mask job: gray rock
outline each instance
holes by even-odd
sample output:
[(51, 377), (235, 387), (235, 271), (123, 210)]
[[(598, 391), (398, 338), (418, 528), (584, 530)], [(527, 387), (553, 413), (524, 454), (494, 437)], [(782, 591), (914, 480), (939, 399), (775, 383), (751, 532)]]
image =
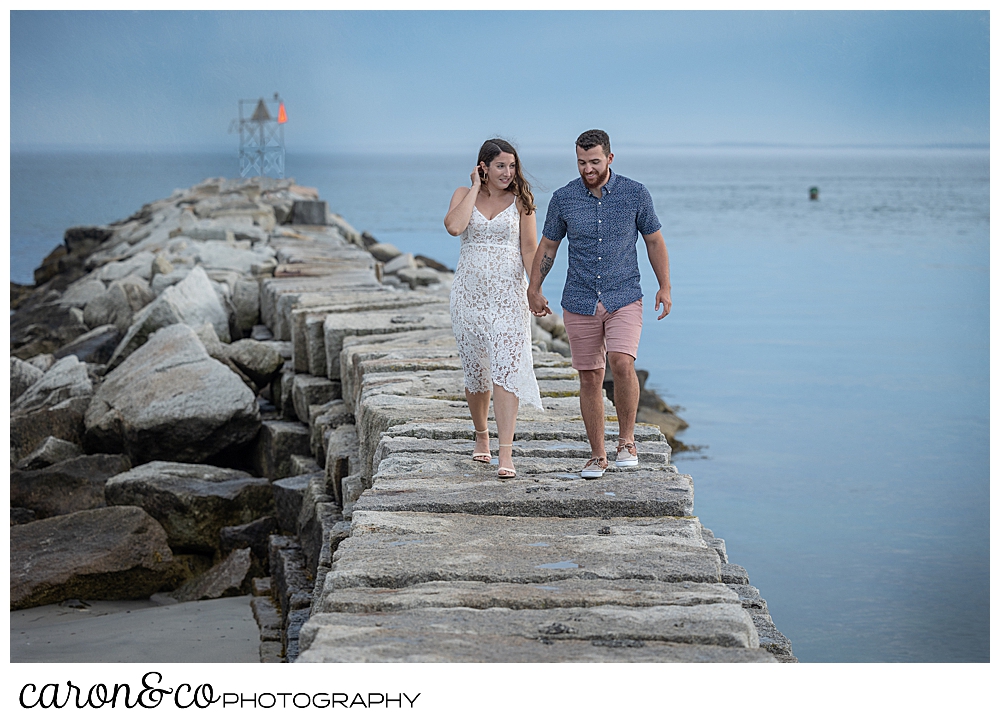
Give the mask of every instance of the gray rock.
[(429, 268), (423, 268), (411, 269), (405, 268), (397, 271), (396, 276), (408, 284), (414, 289), (425, 286), (429, 286), (442, 282), (439, 273)]
[(314, 200), (296, 200), (293, 204), (291, 215), (292, 219), (290, 223), (298, 225), (327, 225), (328, 206), (326, 201)]
[(251, 330), (259, 320), (260, 314), (259, 284), (255, 281), (243, 279), (238, 279), (233, 287), (232, 296), (232, 302), (236, 315), (236, 323), (238, 328), (245, 332)]
[(313, 587), (305, 569), (305, 559), (300, 546), (293, 538), (275, 535), (270, 538), (270, 567), (273, 595), (280, 608), (283, 627), (287, 625), (289, 616), (292, 611), (310, 608)]
[(52, 517), (82, 510), (105, 507), (104, 487), (108, 479), (129, 469), (131, 465), (126, 457), (119, 455), (108, 455), (98, 454), (77, 456), (36, 470), (15, 470), (10, 473), (10, 498), (13, 505), (34, 510), (38, 518)]
[(170, 585), (177, 578), (172, 556), (163, 528), (139, 507), (116, 507), (82, 511), (12, 527), (10, 532), (11, 610), (55, 603), (71, 598), (105, 600), (145, 598)]
[(326, 591), (313, 612), (378, 613), (425, 607), (445, 608), (454, 607), (481, 609), (496, 607), (540, 610), (608, 605), (642, 607), (671, 605), (688, 606), (715, 604), (732, 604), (740, 602), (734, 592), (722, 583), (675, 583), (635, 580), (578, 579), (563, 580), (551, 585), (537, 585), (510, 583), (489, 583), (474, 581), (428, 582), (399, 589), (379, 588), (349, 588)]
[(93, 329), (110, 324), (115, 326), (120, 332), (126, 331), (132, 323), (133, 317), (133, 311), (126, 292), (122, 286), (114, 284), (104, 292), (89, 301), (84, 308), (84, 322), (88, 328)]
[(174, 271), (174, 265), (162, 254), (155, 255), (155, 257), (151, 265), (151, 271), (152, 277), (169, 274)]
[(367, 248), (368, 252), (377, 260), (385, 263), (401, 255), (402, 252), (392, 244), (384, 243), (376, 243)]
[(10, 525), (12, 526), (32, 522), (36, 520), (36, 516), (34, 511), (29, 509), (17, 507), (10, 507)]
[(335, 213), (328, 213), (326, 223), (331, 226), (335, 227), (342, 236), (349, 242), (358, 246), (362, 245), (362, 235), (341, 216)]
[(584, 459), (515, 457), (518, 476), (513, 480), (498, 481), (495, 468), (474, 462), (470, 458), (439, 455), (393, 455), (382, 461), (369, 491), (355, 505), (354, 510), (407, 510), (424, 512), (535, 517), (637, 517), (690, 516), (693, 511), (693, 487), (691, 477), (645, 467), (609, 472), (596, 481), (579, 478)]
[(220, 551), (223, 556), (227, 555), (234, 550), (246, 548), (250, 550), (253, 562), (260, 567), (257, 571), (260, 575), (266, 575), (269, 551), (268, 544), (269, 536), (279, 532), (276, 516), (266, 516), (242, 525), (222, 527), (220, 531)]
[(249, 339), (241, 339), (229, 345), (226, 351), (228, 358), (248, 377), (260, 388), (267, 386), (280, 371), (284, 363), (284, 359), (274, 345)]
[(132, 505), (142, 507), (166, 529), (170, 546), (179, 551), (212, 553), (219, 548), (221, 528), (244, 524), (275, 513), (270, 483), (264, 479), (251, 477), (244, 471), (201, 465), (157, 461), (145, 464), (109, 479), (104, 487), (108, 505)]
[(87, 367), (74, 356), (67, 356), (57, 362), (11, 404), (11, 414), (21, 414), (52, 407), (72, 397), (88, 397), (93, 391), (93, 385), (87, 372)]
[(44, 372), (37, 367), (12, 355), (10, 358), (10, 399), (11, 404), (36, 382), (44, 376)]
[(155, 255), (147, 251), (140, 251), (129, 258), (121, 261), (113, 261), (101, 266), (96, 276), (102, 281), (110, 283), (132, 275), (142, 278), (148, 281), (152, 275), (151, 269)]
[(334, 496), (337, 502), (342, 505), (346, 502), (354, 502), (358, 498), (346, 499), (343, 495), (342, 480), (350, 475), (360, 473), (363, 467), (360, 463), (360, 447), (355, 424), (342, 424), (331, 430), (326, 442), (326, 460), (324, 468), (328, 487), (334, 491)]
[(292, 381), (292, 401), (297, 418), (304, 423), (309, 423), (309, 410), (310, 406), (327, 404), (340, 396), (341, 388), (340, 383), (328, 379), (307, 374), (297, 374)]
[(201, 575), (185, 583), (170, 595), (179, 602), (214, 599), (244, 595), (249, 592), (251, 566), (251, 551), (247, 548), (233, 550), (223, 560)]
[[(525, 662), (537, 660), (568, 661), (574, 660), (693, 661), (705, 653), (708, 660), (739, 662), (774, 662), (770, 655), (760, 650), (756, 633), (746, 612), (737, 605), (668, 606), (637, 608), (603, 606), (549, 610), (469, 609), (417, 609), (374, 616), (343, 613), (317, 614), (303, 628), (300, 639), (303, 663), (346, 659), (352, 661)], [(363, 642), (360, 632), (364, 631), (368, 639)]]
[(282, 533), (288, 535), (295, 534), (297, 527), (305, 493), (308, 488), (312, 474), (308, 474), (276, 479), (272, 484), (278, 526)]
[(291, 455), (309, 455), (309, 431), (306, 425), (296, 422), (268, 420), (262, 423), (255, 444), (253, 454), (253, 463), (255, 472), (272, 480), (290, 476), (291, 470)]
[(71, 355), (86, 363), (101, 364), (106, 364), (109, 360), (121, 337), (121, 333), (115, 325), (108, 324), (103, 326), (97, 326), (56, 351), (54, 356), (58, 359)]
[(548, 584), (562, 579), (641, 579), (668, 582), (721, 582), (720, 563), (716, 552), (704, 544), (696, 518), (624, 518), (600, 519), (530, 518), (400, 512), (373, 512), (354, 510), (351, 537), (342, 542), (335, 557), (333, 570), (327, 575), (324, 591), (352, 587), (403, 587), (421, 582), (462, 580)]
[(158, 273), (151, 279), (151, 289), (156, 296), (160, 296), (166, 289), (184, 280), (188, 274), (190, 270), (189, 268), (178, 268), (169, 272), (163, 273)]
[(25, 360), (30, 364), (34, 366), (43, 372), (47, 372), (55, 363), (55, 358), (53, 354), (49, 353), (40, 353)]
[(332, 313), (327, 316), (324, 322), (324, 336), (328, 366), (327, 377), (334, 380), (341, 379), (340, 357), (345, 338), (352, 336), (364, 336), (430, 329), (451, 329), (451, 314), (444, 305), (428, 305), (412, 309), (406, 309), (366, 312)]
[(59, 301), (60, 305), (83, 308), (93, 299), (104, 294), (106, 288), (103, 282), (92, 278), (91, 279), (81, 280), (70, 285), (63, 294)]
[(416, 269), (417, 265), (412, 254), (408, 253), (402, 253), (386, 263), (383, 269), (383, 274), (394, 274), (403, 269)]
[(184, 324), (194, 329), (205, 323), (211, 323), (222, 342), (230, 341), (228, 314), (224, 309), (205, 271), (200, 267), (195, 267), (181, 282), (168, 288), (139, 314), (116, 349), (108, 365), (114, 367), (145, 343), (149, 336), (159, 329), (176, 324)]
[(81, 447), (74, 443), (51, 436), (48, 436), (28, 455), (17, 462), (17, 468), (21, 470), (36, 470), (82, 455), (83, 451)]
[(12, 414), (10, 418), (10, 454), (12, 460), (20, 460), (39, 446), (46, 437), (53, 436), (82, 446), (84, 435), (84, 417), (91, 400), (89, 396), (71, 398), (50, 408), (22, 414)]
[(270, 596), (264, 597), (254, 597), (251, 601), (251, 607), (255, 620), (259, 626), (262, 641), (280, 641), (282, 624), (280, 614)]
[(324, 475), (320, 472), (311, 476), (303, 495), (303, 501), (296, 524), (297, 535), (306, 560), (306, 567), (311, 577), (315, 577), (324, 537), (328, 536), (328, 532), (332, 525), (343, 520), (339, 506), (335, 504), (328, 491)]
[(260, 427), (260, 412), (254, 395), (239, 378), (222, 364), (210, 358), (193, 331), (185, 325), (173, 325), (154, 334), (147, 343), (107, 376), (88, 408), (86, 417), (87, 439), (92, 449), (104, 451), (125, 451), (136, 463), (157, 459), (199, 462), (230, 447), (252, 441)]
[(343, 399), (338, 399), (326, 404), (310, 407), (310, 449), (316, 459), (323, 461), (324, 467), (327, 455), (326, 440), (329, 432), (344, 424), (353, 424), (354, 418)]

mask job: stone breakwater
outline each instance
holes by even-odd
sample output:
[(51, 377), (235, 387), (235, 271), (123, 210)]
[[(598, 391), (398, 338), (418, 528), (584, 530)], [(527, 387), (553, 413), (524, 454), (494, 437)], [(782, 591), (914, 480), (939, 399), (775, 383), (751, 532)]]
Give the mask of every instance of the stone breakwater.
[[(262, 662), (795, 661), (744, 569), (729, 562), (724, 543), (693, 516), (693, 482), (671, 463), (671, 438), (684, 424), (654, 393), (644, 390), (640, 422), (637, 428), (641, 466), (585, 481), (577, 473), (590, 454), (578, 405), (578, 383), (558, 317), (533, 325), (534, 363), (545, 410), (522, 409), (514, 446), (517, 480), (500, 482), (493, 467), (472, 462), (473, 438), (447, 306), (452, 271), (431, 259), (407, 254), (353, 229), (310, 189), (284, 179), (209, 179), (108, 226), (73, 228), (37, 270), (35, 287), (11, 287), (11, 609), (79, 599), (135, 599), (155, 594), (181, 601), (253, 593), (252, 607), (261, 631)], [(606, 401), (609, 441), (617, 437), (615, 407)]]

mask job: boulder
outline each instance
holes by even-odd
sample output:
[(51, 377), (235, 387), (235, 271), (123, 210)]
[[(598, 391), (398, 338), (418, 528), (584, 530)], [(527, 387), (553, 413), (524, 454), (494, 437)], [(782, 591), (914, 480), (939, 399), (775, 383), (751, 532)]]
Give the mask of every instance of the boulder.
[(228, 358), (249, 378), (260, 388), (267, 386), (280, 371), (284, 363), (284, 359), (273, 345), (250, 339), (241, 339), (231, 344), (226, 350)]
[(56, 360), (54, 355), (50, 353), (40, 353), (38, 354), (26, 359), (27, 362), (43, 372), (47, 372), (55, 363)]
[(291, 223), (298, 225), (327, 225), (328, 205), (326, 201), (312, 200), (294, 200), (291, 214), (292, 218)]
[(110, 283), (132, 275), (140, 277), (145, 280), (149, 280), (152, 275), (152, 263), (155, 257), (153, 253), (146, 251), (141, 251), (126, 259), (119, 261), (114, 261), (104, 264), (97, 272), (97, 276), (100, 280)]
[[(223, 527), (220, 531), (220, 553), (225, 556), (238, 549), (248, 548), (251, 553), (251, 559), (256, 568), (255, 573), (259, 576), (266, 576), (269, 552), (268, 543), (270, 535), (277, 534), (279, 530), (276, 517), (272, 516), (267, 516), (242, 525)], [(275, 489), (275, 500), (277, 508), (277, 490)]]
[(169, 274), (174, 271), (174, 267), (167, 257), (162, 254), (155, 255), (155, 257), (151, 265), (151, 272), (152, 276)]
[(411, 288), (415, 289), (421, 286), (429, 286), (440, 282), (441, 278), (437, 272), (429, 268), (423, 268), (413, 269), (405, 268), (398, 271), (395, 275), (400, 279), (409, 284)]
[(86, 278), (78, 281), (70, 285), (60, 299), (59, 304), (66, 306), (73, 306), (79, 308), (84, 308), (91, 300), (104, 294), (106, 290), (104, 283), (99, 280), (91, 278)]
[(305, 374), (297, 374), (292, 381), (292, 401), (296, 416), (301, 422), (306, 423), (310, 422), (309, 409), (312, 406), (327, 404), (341, 396), (341, 384), (322, 377)]
[(304, 474), (275, 480), (272, 485), (274, 495), (277, 523), (282, 534), (295, 534), (305, 493), (314, 474)]
[(21, 470), (36, 470), (82, 455), (83, 451), (81, 447), (74, 443), (51, 436), (47, 436), (30, 454), (18, 461), (16, 467)]
[(50, 291), (47, 295), (43, 296), (37, 301), (30, 299), (10, 318), (10, 349), (14, 355), (27, 360), (40, 354), (49, 354), (87, 331), (88, 327), (79, 319), (79, 309), (72, 306), (63, 306), (58, 302), (59, 296), (58, 291)]
[(33, 451), (49, 436), (82, 445), (84, 437), (84, 417), (91, 400), (89, 396), (71, 398), (53, 407), (23, 414), (12, 414), (10, 420), (10, 454), (12, 460), (19, 460)]
[(95, 451), (126, 452), (137, 464), (155, 459), (189, 462), (200, 462), (225, 449), (254, 440), (260, 425), (260, 413), (255, 396), (239, 378), (223, 364), (211, 358), (192, 330), (185, 325), (174, 325), (156, 332), (148, 342), (108, 375), (89, 406), (85, 419), (87, 444)]
[(84, 308), (84, 323), (91, 329), (110, 324), (114, 325), (121, 332), (127, 331), (133, 320), (133, 310), (127, 294), (125, 288), (118, 284), (113, 284), (105, 292), (89, 301)]
[(230, 341), (228, 315), (219, 299), (207, 274), (201, 267), (195, 267), (187, 275), (183, 281), (166, 289), (154, 302), (150, 304), (137, 316), (112, 356), (109, 365), (113, 367), (146, 342), (150, 335), (160, 328), (176, 324), (183, 324), (195, 328), (206, 322), (211, 323), (222, 342)]
[(75, 356), (84, 363), (106, 364), (110, 358), (121, 337), (121, 332), (113, 323), (101, 326), (97, 326), (56, 351), (53, 355), (58, 359), (71, 355)]
[(233, 287), (231, 300), (236, 316), (236, 326), (245, 333), (253, 328), (259, 322), (260, 310), (259, 287), (258, 282), (245, 279), (238, 279)]
[(177, 576), (164, 529), (139, 507), (116, 507), (82, 511), (10, 527), (10, 590), (12, 610), (55, 603), (71, 598), (101, 600), (146, 598), (157, 591), (170, 587)]
[(35, 470), (15, 470), (10, 473), (10, 499), (12, 505), (34, 510), (39, 519), (105, 506), (104, 486), (108, 479), (131, 468), (128, 458), (121, 455), (98, 455), (82, 455)]
[(269, 420), (262, 423), (253, 454), (253, 468), (257, 474), (272, 480), (289, 476), (291, 472), (291, 455), (310, 455), (310, 437), (308, 427), (302, 423), (286, 421)]
[(367, 249), (375, 259), (384, 263), (388, 262), (397, 257), (402, 253), (398, 248), (391, 244), (385, 243), (375, 243)]
[(93, 386), (87, 371), (87, 366), (74, 356), (67, 356), (57, 362), (11, 404), (11, 414), (24, 413), (52, 407), (72, 397), (83, 397), (92, 394)]
[(273, 495), (268, 480), (251, 477), (244, 471), (204, 465), (157, 461), (139, 466), (109, 479), (105, 486), (105, 495), (108, 505), (134, 505), (142, 508), (161, 524), (166, 531), (170, 547), (179, 552), (199, 552), (214, 553), (219, 547), (222, 528), (251, 522), (261, 517), (274, 515)]
[(326, 223), (331, 226), (337, 229), (341, 236), (347, 240), (348, 242), (357, 246), (363, 246), (362, 235), (340, 215), (335, 213), (328, 213)]
[(33, 365), (19, 358), (12, 356), (10, 359), (10, 399), (11, 404), (29, 388), (44, 376), (44, 372)]
[(36, 517), (34, 511), (29, 509), (16, 507), (10, 507), (10, 524), (11, 526), (29, 523), (35, 521)]
[(413, 254), (407, 253), (403, 253), (386, 263), (383, 269), (383, 274), (394, 274), (403, 269), (415, 269), (417, 266)]
[(249, 593), (251, 574), (251, 551), (246, 548), (234, 550), (222, 561), (201, 575), (185, 583), (169, 595), (179, 602), (213, 599), (243, 595)]

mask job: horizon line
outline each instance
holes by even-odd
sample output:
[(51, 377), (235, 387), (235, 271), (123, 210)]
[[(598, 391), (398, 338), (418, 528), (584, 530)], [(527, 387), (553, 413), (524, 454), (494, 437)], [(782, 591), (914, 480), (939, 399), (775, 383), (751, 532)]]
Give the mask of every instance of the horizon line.
[[(798, 150), (914, 150), (918, 149), (969, 150), (989, 150), (990, 142), (858, 143), (783, 143), (759, 141), (719, 141), (713, 142), (644, 143), (620, 142), (613, 145), (617, 149), (656, 151), (691, 149), (775, 149)], [(149, 145), (111, 146), (102, 144), (35, 143), (10, 144), (10, 154), (29, 153), (105, 153), (139, 154), (230, 153), (237, 157), (239, 149), (215, 144)], [(286, 154), (293, 156), (315, 154), (362, 154), (379, 156), (399, 153), (406, 147), (388, 148), (383, 145), (377, 147), (359, 146), (350, 148), (320, 147), (314, 150), (286, 149)], [(563, 152), (566, 144), (522, 144), (518, 150), (536, 152)], [(425, 146), (424, 154), (443, 153), (466, 153), (467, 149), (450, 146), (430, 149)]]

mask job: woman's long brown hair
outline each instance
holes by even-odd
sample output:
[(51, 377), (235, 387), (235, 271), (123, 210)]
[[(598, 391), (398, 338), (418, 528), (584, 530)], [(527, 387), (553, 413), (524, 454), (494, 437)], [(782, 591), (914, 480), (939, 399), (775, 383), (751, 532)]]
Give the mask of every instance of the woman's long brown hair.
[(503, 139), (495, 138), (484, 142), (480, 149), (477, 163), (483, 163), (488, 167), (495, 158), (502, 152), (512, 154), (515, 158), (515, 172), (514, 177), (507, 189), (513, 193), (520, 201), (522, 207), (529, 216), (536, 208), (530, 186), (524, 176), (520, 160), (516, 150), (509, 142)]

